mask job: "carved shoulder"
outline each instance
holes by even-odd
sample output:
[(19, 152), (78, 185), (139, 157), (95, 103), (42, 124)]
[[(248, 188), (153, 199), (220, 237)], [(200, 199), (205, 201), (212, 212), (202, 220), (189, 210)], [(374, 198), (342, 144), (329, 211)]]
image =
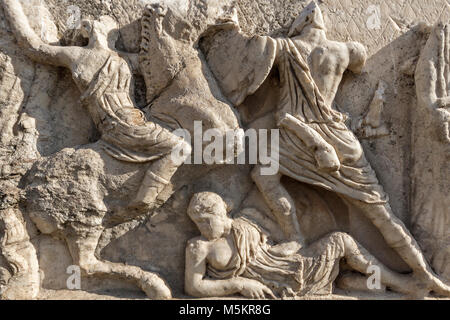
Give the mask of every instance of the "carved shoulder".
[(195, 237), (197, 238), (190, 239), (187, 243), (186, 250), (186, 254), (190, 256), (191, 258), (195, 258), (195, 260), (204, 259), (206, 258), (209, 253), (210, 243), (207, 241), (202, 237)]
[(367, 52), (365, 46), (358, 42), (350, 42), (346, 44), (348, 49), (349, 57), (349, 64), (348, 69), (353, 72), (356, 73), (361, 73), (362, 70), (366, 62), (367, 56)]

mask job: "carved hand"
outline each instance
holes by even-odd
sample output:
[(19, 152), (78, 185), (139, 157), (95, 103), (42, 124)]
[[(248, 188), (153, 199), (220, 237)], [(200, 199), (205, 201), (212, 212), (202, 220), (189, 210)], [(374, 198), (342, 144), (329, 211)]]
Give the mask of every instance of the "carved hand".
[(279, 127), (283, 127), (293, 132), (305, 143), (307, 147), (313, 151), (317, 166), (321, 170), (332, 172), (338, 171), (340, 168), (340, 161), (334, 148), (322, 138), (322, 136), (309, 126), (293, 116), (287, 113), (280, 118), (278, 125)]
[(369, 107), (369, 110), (365, 117), (356, 119), (352, 123), (352, 129), (358, 137), (363, 139), (372, 138), (376, 138), (384, 136), (389, 135), (389, 130), (383, 122), (382, 118), (382, 114), (384, 106), (386, 100), (384, 95), (387, 88), (387, 84), (381, 81), (379, 83), (373, 99)]
[(82, 49), (78, 47), (65, 47), (49, 45), (42, 40), (36, 34), (29, 24), (28, 19), (23, 10), (21, 3), (16, 0), (2, 0), (2, 4), (4, 9), (5, 14), (9, 21), (18, 43), (24, 50), (24, 54), (33, 60), (40, 63), (66, 67), (70, 68), (72, 64), (79, 56)]
[(377, 91), (376, 91), (373, 99), (369, 107), (369, 110), (363, 121), (363, 125), (369, 125), (373, 128), (377, 128), (382, 125), (382, 121), (381, 116), (385, 102), (385, 95), (384, 95), (387, 85), (381, 80), (378, 85)]
[(272, 291), (266, 286), (258, 281), (251, 279), (245, 279), (244, 283), (243, 288), (239, 293), (248, 298), (255, 299), (264, 299), (267, 297), (271, 298), (276, 299), (276, 298)]

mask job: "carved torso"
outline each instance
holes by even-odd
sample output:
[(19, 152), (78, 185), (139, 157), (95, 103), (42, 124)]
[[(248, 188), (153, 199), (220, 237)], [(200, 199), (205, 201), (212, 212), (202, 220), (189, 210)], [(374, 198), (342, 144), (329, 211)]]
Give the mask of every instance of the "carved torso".
[(325, 99), (327, 104), (331, 105), (334, 99), (343, 75), (349, 64), (349, 55), (347, 47), (345, 44), (327, 40), (316, 46), (307, 41), (304, 41), (298, 38), (294, 38), (293, 41), (305, 60), (306, 60), (310, 68), (311, 74)]
[[(83, 48), (80, 52), (79, 58), (75, 60), (70, 67), (73, 78), (77, 86), (81, 92), (84, 92), (90, 85), (106, 62), (108, 58), (112, 55), (118, 55), (114, 52), (109, 50), (99, 49), (93, 49)], [(131, 77), (131, 71), (130, 74)]]
[(230, 262), (237, 253), (235, 247), (234, 249), (233, 240), (229, 237), (227, 238), (223, 238), (218, 240), (211, 245), (210, 252), (208, 256), (208, 263), (216, 269), (222, 270), (226, 270), (227, 267), (229, 267)]

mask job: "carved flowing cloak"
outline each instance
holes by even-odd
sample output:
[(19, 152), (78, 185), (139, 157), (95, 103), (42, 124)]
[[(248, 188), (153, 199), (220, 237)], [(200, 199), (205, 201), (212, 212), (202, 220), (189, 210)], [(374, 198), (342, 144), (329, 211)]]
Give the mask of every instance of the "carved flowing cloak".
[(339, 272), (339, 261), (344, 255), (344, 246), (342, 238), (336, 233), (327, 236), (305, 249), (303, 254), (298, 253), (287, 256), (279, 256), (269, 252), (270, 246), (266, 241), (266, 237), (260, 228), (248, 219), (242, 217), (234, 220), (231, 231), (237, 253), (232, 259), (225, 270), (218, 270), (208, 264), (208, 275), (213, 278), (224, 279), (241, 276), (259, 281), (281, 296), (290, 296), (312, 294), (331, 294), (332, 284)]
[(166, 129), (153, 122), (147, 122), (143, 113), (135, 107), (130, 94), (131, 78), (130, 68), (125, 60), (118, 56), (111, 55), (80, 99), (86, 107), (101, 135), (100, 143), (105, 151), (111, 156), (122, 161), (140, 163), (151, 161), (171, 152), (173, 148), (181, 138), (179, 138)]
[(368, 203), (385, 203), (389, 200), (378, 181), (375, 173), (366, 159), (359, 141), (345, 124), (346, 116), (327, 105), (314, 80), (307, 64), (292, 39), (276, 39), (260, 36), (248, 37), (239, 32), (237, 26), (230, 31), (228, 26), (228, 30), (215, 30), (207, 33), (204, 48), (208, 62), (224, 93), (236, 106), (242, 104), (246, 97), (256, 92), (264, 82), (274, 67), (278, 68), (280, 79), (279, 98), (275, 116), (277, 121), (285, 113), (292, 115), (315, 131), (335, 149), (341, 163), (340, 170), (330, 173), (317, 168), (313, 152), (294, 132), (280, 127), (279, 155), (280, 173), (305, 183), (318, 186), (345, 196)]

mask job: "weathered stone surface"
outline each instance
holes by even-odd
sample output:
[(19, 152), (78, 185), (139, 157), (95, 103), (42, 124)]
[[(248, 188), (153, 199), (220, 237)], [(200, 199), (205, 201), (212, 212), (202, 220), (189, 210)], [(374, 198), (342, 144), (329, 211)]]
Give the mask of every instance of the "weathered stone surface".
[[(433, 294), (449, 296), (449, 260), (449, 144), (448, 137), (450, 80), (448, 27), (450, 6), (447, 0), (398, 0), (321, 1), (319, 5), (310, 1), (220, 0), (2, 0), (0, 14), (0, 299), (49, 298), (48, 290), (62, 290), (51, 295), (67, 297), (74, 265), (81, 271), (81, 294), (115, 292), (119, 297), (135, 297), (141, 289), (151, 298), (240, 295), (255, 298), (332, 294), (333, 284), (348, 291), (366, 290), (373, 295), (385, 295), (385, 288), (415, 297)], [(213, 138), (235, 129), (276, 129), (280, 132), (280, 158), (269, 163), (280, 165), (280, 175), (261, 176), (262, 161), (244, 164), (206, 163), (197, 149), (209, 150)], [(373, 292), (366, 287), (368, 266), (381, 266), (383, 289)], [(197, 141), (199, 128), (217, 130), (207, 139)], [(236, 142), (229, 144), (232, 161), (236, 159), (241, 146)], [(300, 278), (282, 277), (270, 268), (298, 274)], [(287, 268), (280, 262), (280, 255), (289, 261), (303, 262)], [(192, 138), (183, 140), (174, 134), (183, 128)], [(266, 253), (263, 258), (245, 254), (246, 249)], [(181, 147), (186, 153), (176, 161), (171, 155)], [(327, 115), (305, 115), (305, 109), (316, 109)], [(181, 164), (189, 158), (204, 160), (201, 164)], [(268, 268), (258, 265), (262, 259), (273, 259)], [(310, 261), (328, 256), (329, 265)], [(215, 278), (230, 282), (223, 288)], [(306, 273), (308, 263), (316, 277)], [(296, 113), (301, 100), (304, 113)], [(266, 232), (269, 240), (257, 240)]]

